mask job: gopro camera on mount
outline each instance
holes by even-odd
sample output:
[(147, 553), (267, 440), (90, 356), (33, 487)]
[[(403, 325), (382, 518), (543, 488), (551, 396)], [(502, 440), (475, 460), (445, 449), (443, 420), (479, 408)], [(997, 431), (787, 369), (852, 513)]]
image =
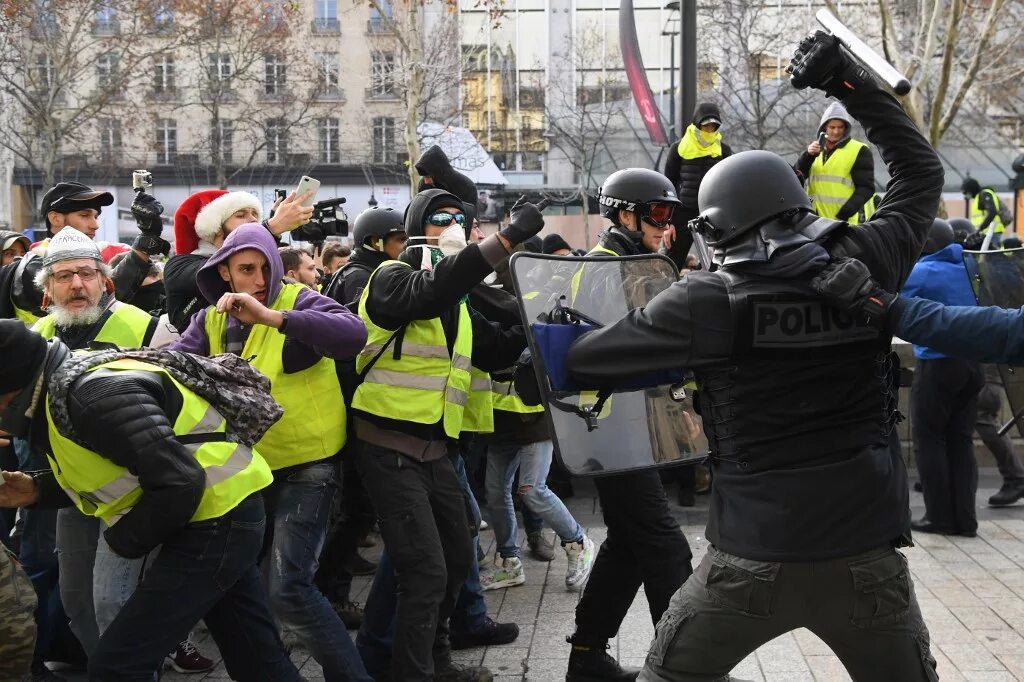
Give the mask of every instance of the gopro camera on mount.
[(347, 201), (344, 196), (318, 202), (313, 205), (313, 213), (309, 222), (291, 232), (292, 237), (297, 240), (312, 242), (323, 242), (329, 237), (340, 237), (348, 235), (348, 223), (347, 216), (341, 206)]
[(142, 169), (133, 171), (132, 178), (132, 184), (134, 189), (137, 193), (145, 191), (153, 187), (153, 180), (152, 173), (147, 170)]

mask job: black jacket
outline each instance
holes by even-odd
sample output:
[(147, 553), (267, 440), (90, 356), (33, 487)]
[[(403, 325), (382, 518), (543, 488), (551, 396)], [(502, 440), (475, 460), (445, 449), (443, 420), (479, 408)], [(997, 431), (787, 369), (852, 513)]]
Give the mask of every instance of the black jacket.
[(196, 275), (207, 260), (206, 256), (191, 254), (182, 254), (171, 257), (165, 265), (163, 278), (166, 294), (166, 306), (169, 320), (176, 329), (183, 332), (188, 326), (192, 316), (212, 303), (207, 301), (200, 291), (196, 282)]
[[(873, 434), (862, 438), (863, 430), (841, 438), (817, 439), (813, 465), (801, 459), (783, 464), (761, 459), (745, 464), (740, 458), (711, 459), (716, 472), (715, 500), (708, 534), (725, 547), (715, 533), (725, 505), (745, 517), (739, 523), (732, 517), (732, 528), (745, 528), (747, 536), (769, 538), (760, 546), (725, 549), (757, 560), (802, 560), (851, 554), (897, 541), (910, 527), (903, 462), (892, 460), (878, 441), (885, 417), (879, 409)], [(758, 375), (759, 366), (734, 352), (751, 334), (733, 318), (725, 277), (709, 272), (687, 276), (653, 299), (645, 308), (633, 310), (619, 321), (581, 337), (568, 353), (569, 369), (577, 379), (594, 386), (613, 385), (622, 377), (681, 368), (693, 369), (701, 386), (714, 384), (716, 394), (743, 394), (743, 376)], [(883, 289), (898, 291), (913, 266), (935, 214), (944, 178), (938, 157), (894, 98), (877, 90), (851, 94), (844, 101), (852, 115), (863, 124), (872, 143), (879, 148), (892, 176), (889, 190), (871, 220), (853, 228), (844, 227), (824, 245), (832, 255), (852, 255), (864, 262)], [(764, 424), (781, 424), (802, 439), (819, 427), (827, 430), (846, 416), (841, 411), (815, 417), (822, 423), (805, 423), (801, 432), (793, 422), (794, 407), (814, 411), (800, 402), (806, 377), (803, 364), (788, 375), (776, 361), (772, 368), (778, 400), (761, 402), (757, 408), (733, 412), (729, 404), (714, 405), (714, 414), (702, 414), (708, 432), (718, 429), (718, 419), (725, 413), (735, 432), (730, 436), (739, 441), (764, 431)], [(860, 396), (863, 382), (875, 382), (884, 389), (877, 376), (849, 376), (850, 384), (829, 384), (833, 402), (841, 395)], [(871, 524), (852, 537), (830, 531), (849, 522), (849, 515), (860, 509)], [(772, 296), (770, 263), (764, 267), (748, 264), (742, 274), (761, 279), (764, 294)], [(826, 490), (832, 501), (805, 508), (812, 498), (807, 490)], [(803, 281), (784, 279), (777, 289), (787, 292), (795, 283), (807, 286), (811, 273), (805, 273)], [(718, 476), (719, 467), (741, 467), (732, 479)], [(749, 445), (752, 451), (762, 452), (770, 440)], [(852, 470), (829, 464), (855, 461)], [(886, 486), (883, 493), (872, 487), (875, 483)], [(730, 488), (726, 480), (742, 480)], [(785, 455), (784, 447), (770, 457)], [(746, 423), (757, 427), (746, 432)]]
[[(387, 330), (397, 330), (410, 321), (440, 318), (451, 350), (454, 342), (459, 302), (492, 271), (495, 265), (508, 256), (495, 235), (478, 244), (470, 244), (458, 254), (441, 260), (432, 272), (396, 265), (376, 271), (366, 305), (366, 313), (374, 324)], [(470, 308), (473, 331), (472, 363), (479, 369), (488, 372), (501, 370), (514, 364), (527, 344), (521, 327), (507, 328), (489, 321)], [(384, 428), (399, 431), (424, 440), (446, 440), (442, 423), (424, 425), (388, 419), (354, 410), (357, 415)]]
[(138, 256), (134, 251), (129, 251), (113, 269), (112, 278), (115, 288), (115, 297), (120, 301), (131, 304), (138, 290), (149, 273), (151, 264)]
[[(875, 193), (874, 170), (874, 163), (871, 150), (865, 145), (860, 151), (851, 170), (851, 177), (855, 188), (854, 193), (840, 209), (836, 217), (839, 220), (847, 220), (859, 211), (864, 204)], [(809, 178), (811, 167), (816, 158), (803, 151), (794, 167), (803, 184)], [(843, 147), (850, 142), (851, 137), (847, 137), (842, 140), (831, 150), (822, 150), (826, 161), (835, 149)]]
[[(69, 415), (77, 440), (94, 452), (129, 470), (139, 478), (143, 495), (126, 515), (103, 534), (113, 551), (122, 557), (135, 558), (145, 555), (187, 524), (200, 503), (205, 487), (205, 474), (194, 456), (175, 438), (172, 426), (182, 406), (182, 395), (174, 385), (149, 372), (106, 371), (101, 368), (79, 378), (71, 387), (68, 398)], [(39, 505), (45, 507), (68, 506), (70, 502), (49, 471), (34, 473), (41, 495)], [(46, 418), (33, 420), (32, 448), (40, 453), (50, 452)]]
[(323, 290), (323, 294), (348, 307), (353, 313), (358, 314), (358, 301), (373, 271), (382, 263), (389, 259), (384, 253), (362, 248), (356, 248), (352, 253), (348, 263), (332, 275), (330, 280)]

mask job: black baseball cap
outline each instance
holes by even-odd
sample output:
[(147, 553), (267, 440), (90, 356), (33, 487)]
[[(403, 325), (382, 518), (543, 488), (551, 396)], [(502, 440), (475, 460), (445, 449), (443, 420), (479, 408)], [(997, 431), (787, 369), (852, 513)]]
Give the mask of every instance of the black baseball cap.
[(76, 182), (60, 182), (46, 192), (42, 199), (41, 208), (42, 217), (49, 231), (51, 227), (47, 216), (50, 211), (54, 211), (65, 214), (84, 209), (91, 208), (101, 211), (102, 207), (111, 205), (114, 201), (113, 195), (108, 192), (94, 190), (86, 185)]

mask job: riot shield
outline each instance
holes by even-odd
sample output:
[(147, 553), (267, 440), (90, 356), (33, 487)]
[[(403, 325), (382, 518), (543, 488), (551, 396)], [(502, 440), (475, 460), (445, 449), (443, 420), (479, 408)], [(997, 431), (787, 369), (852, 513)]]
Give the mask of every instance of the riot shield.
[[(643, 306), (679, 278), (674, 264), (664, 256), (602, 257), (561, 257), (519, 252), (511, 259), (510, 268), (525, 325), (557, 457), (573, 475), (599, 475), (676, 464), (705, 457), (708, 449), (699, 416), (694, 412), (692, 384), (686, 384), (680, 367), (679, 380), (633, 389), (618, 390), (603, 398), (594, 392), (566, 389), (551, 379), (541, 348), (545, 323), (554, 309), (566, 309), (596, 327), (614, 323), (632, 309)], [(588, 419), (580, 413), (592, 409)], [(609, 364), (615, 365), (617, 358), (608, 358)]]
[[(972, 252), (964, 252), (965, 267), (972, 276), (972, 283), (980, 305), (1016, 309), (1024, 307), (1024, 248), (1019, 249)], [(1008, 401), (1019, 432), (1024, 435), (1024, 368), (999, 365), (998, 369), (1003, 382)]]

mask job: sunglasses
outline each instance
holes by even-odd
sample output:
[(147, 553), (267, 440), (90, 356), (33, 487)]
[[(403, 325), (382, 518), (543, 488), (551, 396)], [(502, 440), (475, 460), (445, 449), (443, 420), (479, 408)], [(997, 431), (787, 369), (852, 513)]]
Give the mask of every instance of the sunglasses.
[(438, 212), (428, 217), (427, 221), (432, 225), (440, 227), (448, 227), (453, 221), (460, 225), (464, 225), (466, 221), (466, 216), (462, 213), (453, 214), (445, 212)]
[(649, 223), (659, 228), (666, 227), (671, 221), (675, 206), (674, 204), (668, 203), (657, 202), (645, 204), (644, 211), (641, 217)]

